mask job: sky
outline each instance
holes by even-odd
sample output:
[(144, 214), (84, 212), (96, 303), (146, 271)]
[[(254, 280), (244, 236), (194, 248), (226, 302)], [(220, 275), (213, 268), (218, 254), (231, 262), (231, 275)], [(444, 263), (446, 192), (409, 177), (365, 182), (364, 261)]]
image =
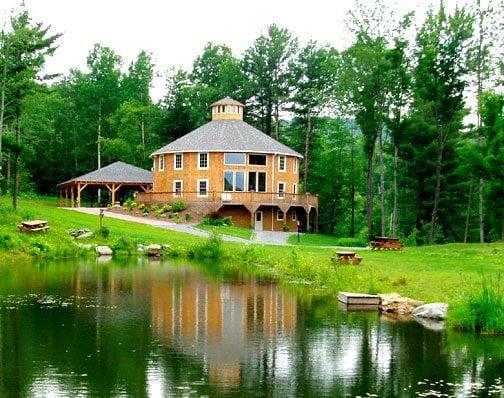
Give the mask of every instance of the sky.
[[(33, 19), (51, 26), (51, 33), (63, 33), (57, 52), (46, 63), (46, 73), (65, 73), (71, 68), (85, 69), (87, 54), (96, 42), (110, 47), (123, 57), (125, 68), (141, 50), (151, 51), (160, 77), (155, 80), (152, 94), (155, 99), (160, 99), (165, 93), (163, 73), (173, 67), (189, 69), (195, 59), (202, 51), (206, 43), (211, 42), (226, 44), (232, 49), (235, 56), (240, 56), (266, 28), (271, 22), (287, 28), (304, 43), (311, 39), (323, 44), (330, 44), (339, 49), (347, 48), (352, 38), (346, 27), (347, 13), (356, 0), (255, 0), (251, 1), (213, 0), (175, 0), (25, 0), (25, 4)], [(415, 10), (419, 19), (431, 4), (438, 4), (439, 0), (385, 0), (400, 15), (409, 10)], [(12, 9), (21, 5), (21, 0), (0, 0), (0, 21), (5, 21)], [(449, 7), (455, 5), (457, 0), (444, 0)], [(368, 0), (373, 5), (375, 0)]]

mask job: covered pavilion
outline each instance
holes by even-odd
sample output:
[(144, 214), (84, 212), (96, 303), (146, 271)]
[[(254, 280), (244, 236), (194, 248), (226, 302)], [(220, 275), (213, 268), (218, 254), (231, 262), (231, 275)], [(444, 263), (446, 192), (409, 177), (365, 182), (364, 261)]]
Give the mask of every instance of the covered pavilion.
[(121, 187), (127, 187), (144, 191), (149, 193), (152, 189), (152, 172), (140, 168), (123, 162), (118, 161), (109, 165), (67, 181), (58, 184), (58, 188), (60, 192), (60, 199), (65, 201), (65, 204), (74, 207), (76, 201), (77, 207), (81, 207), (81, 201), (82, 193), (86, 188), (91, 187), (102, 189), (107, 189), (111, 194), (111, 203), (115, 204), (116, 194)]

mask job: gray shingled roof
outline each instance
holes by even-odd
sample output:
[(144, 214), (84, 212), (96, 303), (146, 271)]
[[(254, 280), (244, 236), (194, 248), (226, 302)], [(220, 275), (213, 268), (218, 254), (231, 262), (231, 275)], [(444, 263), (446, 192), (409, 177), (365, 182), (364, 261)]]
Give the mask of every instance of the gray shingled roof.
[(62, 185), (74, 182), (95, 183), (108, 183), (151, 184), (153, 180), (152, 172), (140, 168), (123, 162), (118, 161), (94, 171), (88, 173), (64, 182), (58, 185)]
[(279, 142), (245, 122), (237, 120), (219, 120), (212, 121), (198, 128), (154, 152), (151, 156), (167, 153), (180, 152), (242, 152), (265, 153), (274, 153), (302, 157), (299, 153)]
[(228, 96), (210, 105), (212, 107), (218, 105), (234, 105), (245, 106), (244, 104)]

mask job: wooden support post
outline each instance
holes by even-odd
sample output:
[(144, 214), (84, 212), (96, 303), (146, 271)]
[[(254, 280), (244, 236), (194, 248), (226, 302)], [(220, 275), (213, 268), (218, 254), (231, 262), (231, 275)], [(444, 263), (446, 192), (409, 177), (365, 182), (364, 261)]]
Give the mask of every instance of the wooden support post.
[(111, 203), (113, 207), (115, 203), (115, 193), (116, 191), (115, 184), (112, 184), (111, 195)]
[(72, 185), (71, 190), (71, 206), (73, 209), (75, 205), (74, 198), (74, 188)]
[(77, 207), (80, 208), (81, 206), (81, 187), (80, 182), (77, 187)]

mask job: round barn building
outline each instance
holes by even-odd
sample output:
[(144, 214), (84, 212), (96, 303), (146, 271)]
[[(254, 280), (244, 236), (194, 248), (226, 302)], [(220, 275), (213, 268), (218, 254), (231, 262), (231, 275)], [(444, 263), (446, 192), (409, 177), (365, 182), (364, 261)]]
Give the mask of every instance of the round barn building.
[(200, 215), (215, 214), (222, 216), (231, 216), (235, 225), (269, 231), (280, 231), (287, 228), (291, 231), (296, 231), (298, 224), (303, 231), (309, 228), (317, 230), (318, 196), (299, 193), (299, 167), (302, 156), (297, 152), (243, 121), (244, 104), (227, 97), (211, 105), (212, 120), (200, 127), (154, 152), (151, 156), (153, 160), (153, 183), (152, 192), (138, 194), (137, 203), (171, 203), (182, 199), (187, 205), (189, 210)]

